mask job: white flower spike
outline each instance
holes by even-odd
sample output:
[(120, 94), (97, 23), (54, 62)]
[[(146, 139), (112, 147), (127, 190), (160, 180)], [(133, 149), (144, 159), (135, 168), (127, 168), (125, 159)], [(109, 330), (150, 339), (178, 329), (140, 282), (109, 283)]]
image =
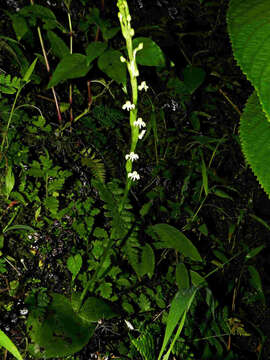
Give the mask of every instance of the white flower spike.
[(141, 128), (142, 127), (146, 127), (146, 125), (144, 121), (143, 122), (142, 118), (138, 118), (137, 121), (136, 120), (133, 124), (134, 126), (138, 126), (140, 130)]
[(141, 179), (140, 178), (139, 174), (135, 171), (131, 172), (133, 173), (128, 173), (128, 178), (131, 178), (133, 181), (137, 180)]
[(130, 152), (132, 153), (126, 155), (125, 158), (127, 160), (131, 160), (133, 162), (134, 160), (138, 160), (139, 158), (139, 156), (133, 152)]
[(147, 86), (145, 81), (142, 81), (140, 85), (139, 84), (138, 88), (141, 92), (144, 88), (145, 91), (147, 91), (149, 87)]
[(146, 130), (142, 130), (140, 134), (138, 136), (139, 139), (142, 139), (146, 132)]
[(132, 109), (135, 109), (135, 105), (133, 103), (132, 105), (130, 101), (126, 101), (126, 102), (122, 107), (122, 109), (126, 110), (125, 109), (128, 111)]

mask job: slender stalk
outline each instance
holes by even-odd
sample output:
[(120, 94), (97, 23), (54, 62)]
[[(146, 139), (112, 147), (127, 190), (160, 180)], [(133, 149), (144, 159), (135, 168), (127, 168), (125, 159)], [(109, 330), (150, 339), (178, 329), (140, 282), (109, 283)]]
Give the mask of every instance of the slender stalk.
[[(50, 68), (44, 44), (42, 36), (40, 27), (38, 25), (37, 30), (38, 34), (42, 50), (43, 56), (45, 61), (47, 72), (50, 74)], [(58, 121), (61, 125), (62, 121), (62, 117), (56, 94), (54, 87), (51, 87), (52, 91), (56, 108), (57, 111)], [(34, 0), (30, 0), (32, 6), (33, 4), (34, 6)], [(48, 76), (50, 77), (52, 76)]]
[[(71, 17), (69, 9), (68, 10), (68, 20), (69, 26), (70, 44), (70, 54), (74, 53), (73, 52), (73, 31), (72, 26)], [(70, 122), (71, 126), (74, 118), (73, 115), (73, 110), (72, 106), (73, 100), (73, 88), (71, 83), (70, 82), (69, 89), (69, 95), (70, 113)]]

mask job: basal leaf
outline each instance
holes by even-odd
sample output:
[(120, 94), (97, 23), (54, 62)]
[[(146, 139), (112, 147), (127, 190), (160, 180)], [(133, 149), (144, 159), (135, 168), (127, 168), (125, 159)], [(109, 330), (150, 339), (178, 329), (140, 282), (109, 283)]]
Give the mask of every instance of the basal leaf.
[(80, 310), (78, 314), (86, 323), (91, 323), (96, 322), (101, 319), (110, 319), (117, 316), (117, 314), (113, 311), (111, 307), (108, 303), (101, 299), (94, 297), (91, 297), (87, 298)]
[(143, 49), (138, 51), (136, 55), (136, 60), (138, 64), (148, 66), (165, 66), (165, 58), (163, 53), (159, 46), (151, 39), (146, 37), (138, 37), (133, 40), (133, 46), (134, 50), (139, 44), (139, 43), (143, 43)]
[(116, 50), (107, 50), (99, 57), (98, 61), (98, 65), (99, 69), (112, 79), (114, 80), (119, 84), (126, 84), (126, 68), (125, 64), (120, 61), (120, 57), (122, 56), (121, 52), (120, 52)]
[(58, 358), (71, 355), (80, 350), (87, 344), (95, 329), (95, 324), (90, 324), (83, 321), (79, 315), (73, 309), (70, 301), (65, 296), (58, 294), (52, 294), (52, 303), (48, 306), (45, 319), (40, 319), (35, 312), (31, 312), (27, 320), (27, 326), (32, 342), (29, 348), (31, 354), (36, 358)]
[(62, 59), (57, 66), (48, 85), (48, 89), (58, 84), (59, 82), (64, 81), (68, 79), (78, 78), (82, 77), (86, 75), (90, 69), (90, 66), (87, 66), (86, 60), (87, 60), (86, 56), (82, 54), (76, 53), (74, 54), (69, 54), (62, 58)]
[(158, 248), (171, 248), (176, 250), (180, 252), (183, 256), (188, 257), (196, 261), (202, 261), (201, 257), (197, 249), (192, 243), (184, 234), (174, 227), (170, 225), (166, 224), (157, 224), (150, 227), (159, 237), (161, 242), (156, 244)]

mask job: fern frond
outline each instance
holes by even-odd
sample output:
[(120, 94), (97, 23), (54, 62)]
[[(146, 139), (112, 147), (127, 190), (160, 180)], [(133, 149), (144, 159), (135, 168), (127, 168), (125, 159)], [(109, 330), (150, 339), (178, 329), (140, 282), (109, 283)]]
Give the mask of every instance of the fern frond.
[(145, 360), (151, 360), (155, 359), (155, 348), (153, 335), (147, 330), (136, 339), (132, 339), (132, 343), (143, 358)]
[(17, 92), (21, 85), (21, 79), (16, 77), (11, 78), (11, 75), (9, 74), (0, 74), (0, 92), (7, 94), (13, 94)]
[(105, 166), (101, 159), (96, 159), (94, 154), (91, 149), (86, 150), (88, 151), (83, 152), (84, 157), (81, 158), (81, 163), (83, 166), (87, 166), (90, 170), (92, 175), (103, 184), (105, 183), (105, 174), (106, 176)]

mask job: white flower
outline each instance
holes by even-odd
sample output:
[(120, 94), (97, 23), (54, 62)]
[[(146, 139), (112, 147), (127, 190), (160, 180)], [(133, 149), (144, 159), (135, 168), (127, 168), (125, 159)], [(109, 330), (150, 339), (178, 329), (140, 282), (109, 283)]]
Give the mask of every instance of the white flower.
[(132, 153), (126, 155), (125, 158), (127, 160), (131, 160), (133, 162), (134, 160), (138, 160), (139, 158), (139, 156), (133, 152), (130, 152)]
[(134, 126), (138, 126), (140, 130), (141, 128), (142, 127), (146, 127), (146, 125), (144, 121), (143, 122), (142, 118), (138, 118), (137, 121), (136, 120), (133, 124)]
[(139, 174), (135, 171), (131, 172), (133, 173), (128, 173), (128, 178), (131, 178), (133, 181), (137, 180), (141, 179), (140, 178)]
[(132, 105), (130, 101), (126, 101), (126, 102), (122, 107), (122, 109), (126, 110), (125, 109), (129, 111), (129, 110), (134, 109), (135, 109), (135, 105), (133, 103)]
[(142, 130), (140, 134), (138, 136), (139, 139), (142, 139), (146, 131), (147, 130)]
[(138, 88), (140, 91), (144, 89), (146, 91), (147, 91), (149, 87), (147, 86), (145, 81), (141, 81), (143, 82), (138, 86)]
[(129, 66), (131, 72), (134, 77), (135, 77), (139, 76), (139, 72), (138, 70), (134, 59), (132, 59)]

